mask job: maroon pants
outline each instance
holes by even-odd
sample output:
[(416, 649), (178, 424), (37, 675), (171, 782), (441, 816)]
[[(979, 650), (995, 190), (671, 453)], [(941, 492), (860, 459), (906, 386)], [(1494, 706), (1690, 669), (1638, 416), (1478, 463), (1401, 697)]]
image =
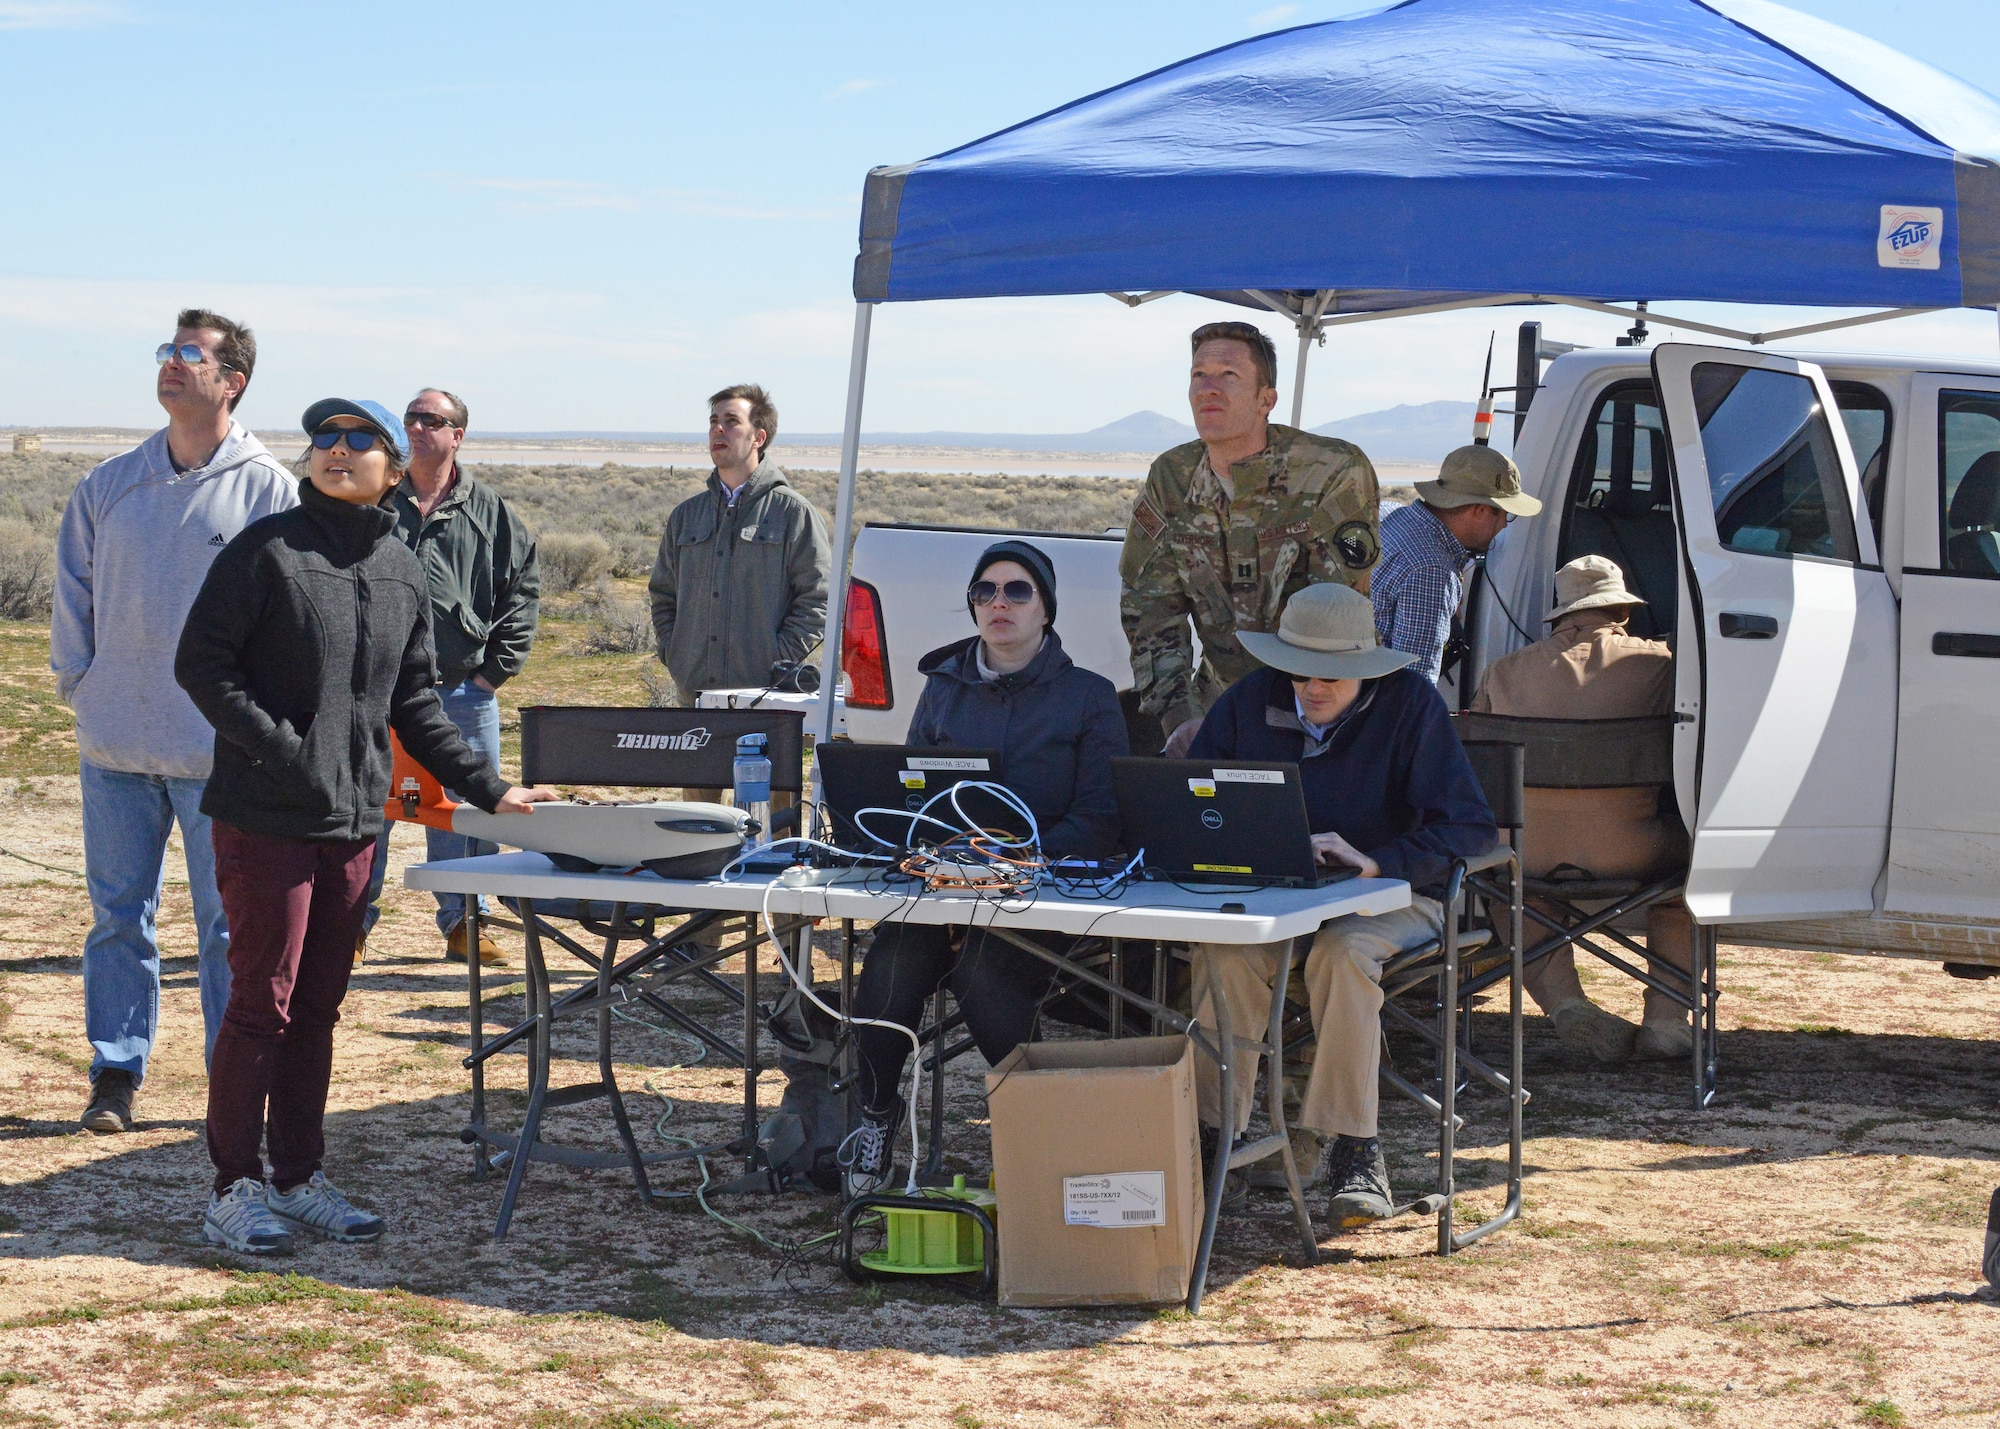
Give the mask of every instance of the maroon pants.
[(211, 822), (218, 888), (230, 931), (231, 991), (210, 1062), (206, 1130), (218, 1194), (241, 1178), (264, 1179), (260, 1145), (267, 1132), (274, 1185), (288, 1191), (320, 1169), (324, 1151), (323, 1120), (331, 1073), (333, 1030), (347, 988), (364, 913), (375, 840), (311, 841), (250, 833), (217, 820)]

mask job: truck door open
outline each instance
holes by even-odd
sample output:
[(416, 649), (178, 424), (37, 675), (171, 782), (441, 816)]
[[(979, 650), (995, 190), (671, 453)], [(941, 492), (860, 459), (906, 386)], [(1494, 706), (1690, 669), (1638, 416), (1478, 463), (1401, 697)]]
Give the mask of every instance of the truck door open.
[(1740, 350), (1669, 344), (1654, 352), (1653, 367), (1671, 449), (1684, 588), (1677, 637), (1677, 789), (1694, 839), (1687, 902), (1701, 922), (1797, 918), (1870, 911), (1886, 855), (1895, 739), (1897, 611), (1867, 524), (1854, 520), (1860, 491), (1853, 456), (1824, 374), (1813, 365)]
[(1890, 860), (1885, 901), (1887, 911), (1985, 920), (2000, 918), (2000, 745), (1995, 713), (2000, 707), (2000, 379), (1956, 374), (1917, 374), (1913, 382), (1902, 496), (1904, 557), (1898, 749)]

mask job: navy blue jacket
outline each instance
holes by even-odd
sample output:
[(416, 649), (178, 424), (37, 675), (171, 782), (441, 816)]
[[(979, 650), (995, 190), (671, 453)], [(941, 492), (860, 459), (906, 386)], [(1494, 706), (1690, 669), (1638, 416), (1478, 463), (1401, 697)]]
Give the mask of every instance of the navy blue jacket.
[(1319, 742), (1311, 741), (1298, 720), (1290, 677), (1264, 667), (1232, 685), (1210, 709), (1190, 749), (1190, 758), (1255, 760), (1298, 763), (1312, 832), (1335, 832), (1380, 865), (1382, 876), (1404, 880), (1420, 890), (1443, 884), (1452, 858), (1490, 852), (1499, 837), (1493, 817), (1436, 688), (1412, 668), (1364, 682), (1361, 695)]
[(1120, 829), (1109, 759), (1129, 753), (1127, 731), (1113, 684), (1102, 676), (1074, 665), (1052, 629), (1036, 658), (1020, 671), (987, 682), (978, 674), (976, 636), (928, 653), (918, 666), (927, 679), (906, 737), (908, 744), (999, 749), (1001, 757), (999, 780), (1021, 797), (1035, 815), (1044, 851), (1052, 856), (1105, 857), (1114, 850)]

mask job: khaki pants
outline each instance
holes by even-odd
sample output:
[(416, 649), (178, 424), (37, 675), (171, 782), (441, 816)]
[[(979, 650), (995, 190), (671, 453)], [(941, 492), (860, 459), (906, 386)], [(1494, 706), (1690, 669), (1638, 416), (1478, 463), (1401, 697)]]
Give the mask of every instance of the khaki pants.
[[(1408, 909), (1376, 916), (1350, 915), (1328, 920), (1317, 932), (1303, 970), (1317, 1045), (1304, 1100), (1295, 1124), (1329, 1136), (1373, 1137), (1377, 1129), (1383, 995), (1379, 983), (1383, 965), (1399, 953), (1441, 936), (1444, 913), (1439, 902), (1416, 895)], [(1256, 945), (1196, 944), (1191, 948), (1195, 1015), (1205, 1030), (1214, 1028), (1213, 997), (1218, 989), (1227, 1004), (1234, 1035), (1261, 1040), (1267, 1030), (1271, 989), (1281, 956), (1289, 955), (1291, 943)], [(1220, 1125), (1219, 1074), (1208, 1057), (1196, 1058), (1198, 1112), (1204, 1124)], [(1260, 1057), (1243, 1057), (1235, 1069), (1236, 1124), (1240, 1128), (1250, 1115)]]

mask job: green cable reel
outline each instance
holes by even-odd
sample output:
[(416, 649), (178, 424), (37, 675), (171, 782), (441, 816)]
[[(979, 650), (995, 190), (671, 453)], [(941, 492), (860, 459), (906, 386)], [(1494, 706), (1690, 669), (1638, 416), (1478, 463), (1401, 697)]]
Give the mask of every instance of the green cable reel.
[[(861, 1254), (858, 1262), (869, 1271), (890, 1274), (939, 1275), (979, 1273), (985, 1269), (985, 1231), (975, 1218), (953, 1209), (921, 1209), (884, 1205), (877, 1208), (884, 1219), (886, 1236), (883, 1248)], [(964, 1174), (955, 1174), (951, 1189), (935, 1188), (922, 1193), (925, 1198), (964, 1203), (979, 1208), (990, 1219), (997, 1216), (995, 1193), (988, 1189), (967, 1186)]]

